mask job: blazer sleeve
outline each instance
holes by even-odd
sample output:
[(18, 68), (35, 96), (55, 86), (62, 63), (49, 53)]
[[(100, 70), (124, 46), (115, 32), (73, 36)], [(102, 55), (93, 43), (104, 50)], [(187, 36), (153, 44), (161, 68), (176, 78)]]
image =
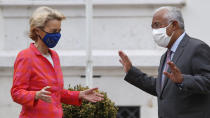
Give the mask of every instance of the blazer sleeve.
[(210, 49), (208, 45), (204, 43), (203, 43), (198, 46), (197, 45), (196, 51), (193, 57), (192, 58), (192, 67), (193, 75), (189, 75), (183, 74), (183, 77), (184, 79), (182, 83), (182, 90), (185, 91), (195, 93), (204, 93), (202, 94), (209, 93), (210, 91)]
[(75, 106), (80, 106), (82, 102), (83, 101), (79, 99), (79, 97), (80, 91), (72, 91), (64, 89), (63, 89), (61, 93), (61, 102), (66, 104), (77, 105)]
[(36, 105), (37, 100), (36, 102), (35, 97), (36, 91), (28, 91), (29, 86), (30, 84), (31, 68), (31, 64), (30, 59), (24, 56), (22, 53), (18, 55), (15, 62), (14, 67), (13, 84), (12, 88), (11, 89), (11, 95), (13, 100), (18, 103), (22, 105), (30, 106), (31, 107), (35, 105)]
[(156, 78), (149, 76), (146, 74), (142, 72), (138, 69), (135, 67), (131, 67), (131, 68), (128, 73), (127, 73), (125, 77), (125, 81), (126, 81), (135, 86), (152, 95), (157, 96), (156, 89)]

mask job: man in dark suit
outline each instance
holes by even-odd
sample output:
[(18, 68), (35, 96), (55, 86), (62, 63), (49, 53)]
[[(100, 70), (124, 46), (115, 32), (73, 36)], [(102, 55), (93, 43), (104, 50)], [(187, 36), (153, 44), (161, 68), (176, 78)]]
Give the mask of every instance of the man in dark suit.
[(126, 73), (125, 80), (135, 86), (152, 95), (157, 96), (158, 102), (158, 112), (159, 118), (210, 118), (210, 47), (205, 43), (200, 40), (192, 38), (185, 33), (184, 27), (184, 23), (182, 15), (180, 10), (174, 7), (162, 7), (155, 11), (152, 22), (153, 36), (154, 39), (157, 44), (168, 49), (166, 53), (162, 55), (158, 71), (158, 78), (151, 77), (144, 73), (140, 70), (134, 67), (128, 57), (123, 51), (119, 51), (120, 58), (121, 57), (120, 61), (122, 64)]

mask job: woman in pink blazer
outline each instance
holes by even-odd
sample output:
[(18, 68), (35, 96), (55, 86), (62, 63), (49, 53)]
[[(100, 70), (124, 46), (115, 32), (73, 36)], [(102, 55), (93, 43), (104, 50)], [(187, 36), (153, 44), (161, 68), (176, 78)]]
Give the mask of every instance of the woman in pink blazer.
[(61, 36), (60, 32), (61, 30), (61, 21), (66, 17), (56, 10), (48, 7), (40, 7), (35, 11), (30, 19), (30, 38), (35, 42), (30, 44), (30, 47), (26, 49), (21, 51), (18, 55), (15, 62), (14, 67), (13, 85), (11, 89), (11, 95), (14, 101), (22, 105), (22, 110), (19, 117), (22, 118), (62, 118), (63, 113), (62, 108), (62, 103), (76, 105), (80, 106), (83, 99), (93, 102), (97, 102), (103, 100), (103, 95), (93, 92), (98, 89), (95, 88), (83, 91), (71, 91), (63, 89), (63, 77), (61, 68), (58, 54), (50, 48), (55, 47), (59, 40)]

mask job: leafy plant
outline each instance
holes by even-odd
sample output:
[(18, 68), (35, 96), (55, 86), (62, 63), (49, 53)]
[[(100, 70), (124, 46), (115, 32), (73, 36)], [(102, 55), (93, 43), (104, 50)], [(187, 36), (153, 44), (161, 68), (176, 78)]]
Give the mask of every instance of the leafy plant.
[[(118, 108), (116, 107), (114, 102), (113, 102), (108, 98), (106, 93), (104, 92), (96, 91), (104, 95), (104, 100), (96, 103), (91, 103), (87, 101), (83, 101), (81, 106), (74, 106), (65, 104), (61, 105), (63, 106), (63, 111), (64, 113), (63, 118), (116, 118)], [(83, 87), (80, 85), (78, 85), (73, 88), (69, 85), (69, 90), (74, 91), (82, 91), (88, 89), (88, 87)]]

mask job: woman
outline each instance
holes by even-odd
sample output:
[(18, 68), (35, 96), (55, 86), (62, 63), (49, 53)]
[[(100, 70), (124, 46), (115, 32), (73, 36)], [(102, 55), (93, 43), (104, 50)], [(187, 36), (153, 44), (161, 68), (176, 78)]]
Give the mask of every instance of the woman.
[(18, 55), (15, 62), (14, 67), (13, 85), (11, 89), (11, 95), (14, 101), (22, 105), (22, 110), (19, 117), (22, 118), (62, 118), (63, 113), (62, 108), (62, 103), (76, 105), (80, 106), (83, 99), (92, 102), (97, 102), (103, 100), (103, 95), (93, 92), (98, 89), (95, 88), (79, 92), (80, 91), (71, 91), (63, 89), (63, 77), (59, 60), (59, 57), (57, 53), (49, 48), (55, 47), (59, 40), (61, 36), (60, 32), (61, 30), (61, 21), (66, 17), (58, 11), (48, 7), (40, 7), (35, 11), (30, 19), (30, 38), (35, 42), (30, 44), (30, 47), (26, 49), (21, 51)]

